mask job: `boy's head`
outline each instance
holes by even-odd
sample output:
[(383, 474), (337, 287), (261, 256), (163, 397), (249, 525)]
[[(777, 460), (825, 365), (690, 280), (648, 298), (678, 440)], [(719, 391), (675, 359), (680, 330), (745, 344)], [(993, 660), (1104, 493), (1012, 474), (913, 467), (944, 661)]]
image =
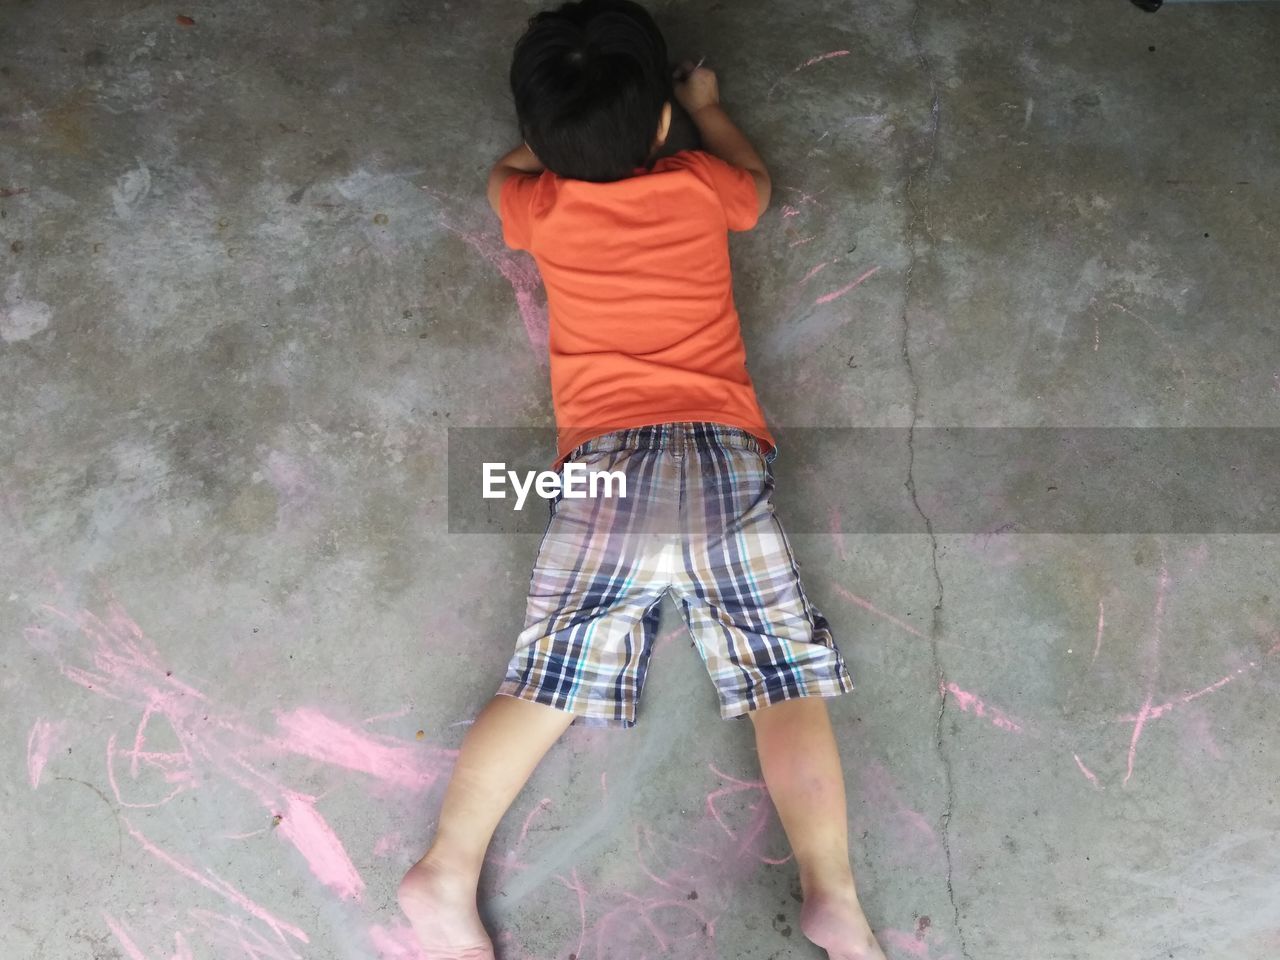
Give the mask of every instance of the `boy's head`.
[(579, 0), (535, 15), (515, 48), (510, 77), (521, 132), (527, 144), (546, 168), (564, 177), (593, 181), (610, 181), (624, 178), (643, 165), (665, 138), (670, 121), (671, 78), (665, 42), (655, 22), (643, 7), (629, 0)]

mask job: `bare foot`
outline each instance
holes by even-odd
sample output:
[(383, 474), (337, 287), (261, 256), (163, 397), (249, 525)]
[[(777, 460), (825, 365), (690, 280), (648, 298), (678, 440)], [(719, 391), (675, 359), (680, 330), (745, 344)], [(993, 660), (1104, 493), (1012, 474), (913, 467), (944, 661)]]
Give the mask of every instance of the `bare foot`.
[(828, 951), (829, 960), (887, 960), (868, 923), (855, 895), (829, 895), (815, 894), (806, 898), (802, 908), (800, 925), (803, 933), (814, 944)]
[(412, 866), (398, 885), (397, 899), (425, 952), (425, 960), (495, 960), (492, 944), (483, 926), (476, 907), (474, 882), (424, 859)]

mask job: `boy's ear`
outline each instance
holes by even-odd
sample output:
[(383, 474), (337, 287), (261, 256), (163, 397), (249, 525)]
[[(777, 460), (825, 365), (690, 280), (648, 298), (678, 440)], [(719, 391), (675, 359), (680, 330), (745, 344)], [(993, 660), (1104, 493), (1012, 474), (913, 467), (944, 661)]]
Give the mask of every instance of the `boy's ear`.
[(655, 140), (655, 149), (662, 147), (665, 143), (670, 130), (672, 115), (672, 107), (670, 101), (664, 103), (658, 127), (657, 134)]

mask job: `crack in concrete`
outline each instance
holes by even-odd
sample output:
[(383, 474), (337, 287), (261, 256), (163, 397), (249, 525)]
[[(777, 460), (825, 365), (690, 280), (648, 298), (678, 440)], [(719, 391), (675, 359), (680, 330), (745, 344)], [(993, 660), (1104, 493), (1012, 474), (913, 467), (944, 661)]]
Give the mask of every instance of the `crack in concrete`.
[[(913, 9), (908, 31), (913, 51), (928, 82), (930, 93), (930, 117), (927, 155), (908, 175), (904, 191), (911, 213), (906, 230), (909, 258), (904, 280), (901, 351), (911, 388), (911, 416), (907, 434), (908, 462), (906, 484), (913, 506), (923, 521), (930, 541), (932, 572), (937, 591), (930, 624), (931, 657), (939, 692), (939, 704), (935, 722), (935, 746), (943, 771), (947, 797), (941, 817), (941, 840), (946, 866), (946, 888), (962, 956), (971, 959), (953, 886), (950, 826), (955, 799), (951, 762), (945, 749), (942, 726), (947, 700), (947, 689), (938, 646), (941, 629), (944, 588), (938, 566), (938, 545), (931, 519), (919, 504), (914, 475), (914, 432), (919, 416), (920, 384), (911, 359), (909, 310), (918, 255), (916, 237), (922, 209), (927, 203), (927, 184), (935, 162), (939, 129), (940, 100), (937, 81), (918, 32), (922, 0), (917, 0)], [(926, 188), (925, 199), (917, 205), (915, 193), (918, 180), (924, 181)], [(923, 231), (931, 241), (934, 237), (926, 208), (923, 217)]]

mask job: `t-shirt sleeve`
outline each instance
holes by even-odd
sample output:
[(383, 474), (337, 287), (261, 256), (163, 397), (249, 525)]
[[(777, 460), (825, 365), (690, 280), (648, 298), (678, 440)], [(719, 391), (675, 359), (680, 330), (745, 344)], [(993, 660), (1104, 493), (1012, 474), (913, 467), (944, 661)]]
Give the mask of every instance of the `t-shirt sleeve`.
[(751, 173), (704, 151), (693, 151), (692, 155), (698, 164), (705, 172), (722, 204), (728, 229), (736, 231), (745, 231), (755, 226), (759, 217), (759, 197), (754, 178)]
[(540, 178), (535, 174), (513, 174), (504, 181), (500, 189), (499, 209), (504, 241), (509, 247), (519, 250), (528, 250), (532, 239), (532, 205), (534, 190)]

